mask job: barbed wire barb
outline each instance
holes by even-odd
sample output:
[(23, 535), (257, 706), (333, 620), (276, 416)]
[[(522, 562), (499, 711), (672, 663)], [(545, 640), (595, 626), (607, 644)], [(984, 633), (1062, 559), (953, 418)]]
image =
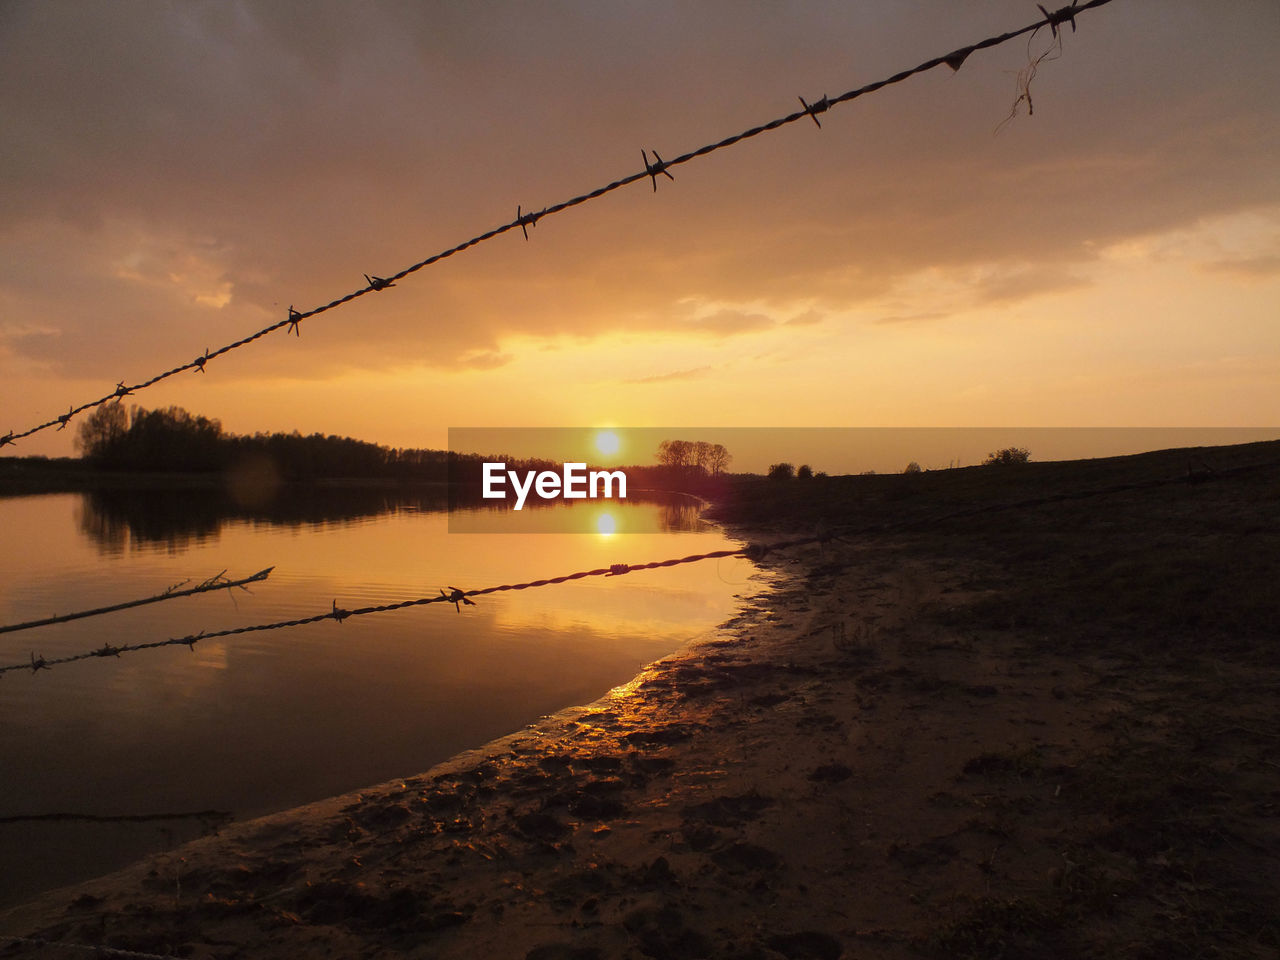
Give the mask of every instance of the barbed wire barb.
[(468, 598), (465, 592), (456, 587), (450, 586), (447, 593), (442, 587), (440, 594), (446, 601), (454, 603), (456, 610), (460, 613), (461, 609), (461, 605), (476, 606), (475, 602)]
[(674, 177), (667, 169), (668, 165), (660, 156), (656, 150), (653, 150), (654, 158), (654, 163), (650, 163), (647, 153), (642, 149), (642, 156), (646, 170), (646, 174), (652, 180), (653, 192), (657, 192), (657, 175), (663, 175), (674, 182)]
[(821, 129), (821, 124), (817, 118), (817, 114), (825, 112), (830, 108), (830, 103), (825, 93), (821, 99), (810, 105), (802, 96), (798, 98), (805, 111), (810, 117), (818, 128)]
[[(489, 230), (383, 278), (366, 274), (367, 286), (305, 312), (295, 312), (291, 306), (290, 316), (211, 352), (206, 349), (203, 359), (198, 358), (130, 386), (121, 381), (114, 393), (72, 408), (69, 413), (19, 432), (11, 431), (0, 437), (0, 447), (11, 444), (50, 427), (62, 424), (79, 413), (141, 390), (188, 370), (203, 371), (208, 360), (248, 345), (283, 327), (298, 335), (298, 321), (339, 307), (367, 293), (385, 290), (412, 273), (520, 227), (526, 238), (532, 215), (518, 212), (517, 220)], [(1075, 0), (1051, 13), (1037, 3), (1043, 19), (1018, 29), (996, 35), (923, 62), (914, 67), (831, 98), (824, 97), (828, 108), (872, 93), (943, 65), (955, 71), (975, 52), (994, 47), (1048, 26), (1056, 39), (1061, 41), (1059, 26), (1069, 22), (1075, 31), (1077, 16), (1085, 11), (1106, 5), (1113, 0)], [(669, 168), (689, 162), (808, 117), (817, 123), (818, 104), (808, 105), (802, 100), (803, 109), (690, 151), (666, 162), (654, 150), (654, 161), (650, 162), (647, 151), (642, 149), (643, 171), (625, 176), (583, 194), (545, 208), (537, 218), (565, 211), (646, 178), (650, 179), (655, 193), (659, 174), (675, 180)]]
[(1071, 4), (1051, 13), (1042, 5), (1037, 3), (1037, 7), (1045, 17), (1055, 39), (1058, 35), (1058, 25), (1064, 22), (1070, 22), (1073, 34), (1076, 30), (1075, 16), (1078, 0), (1074, 0)]
[(540, 213), (528, 212), (530, 213), (522, 213), (522, 208), (518, 204), (516, 223), (520, 225), (526, 242), (529, 239), (527, 229), (527, 227), (536, 226), (537, 220), (545, 213), (545, 209)]

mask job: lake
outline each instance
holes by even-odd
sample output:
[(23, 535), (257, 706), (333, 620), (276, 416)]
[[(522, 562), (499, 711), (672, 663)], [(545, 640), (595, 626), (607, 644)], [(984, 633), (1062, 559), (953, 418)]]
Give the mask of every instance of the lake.
[[(97, 875), (216, 827), (220, 817), (118, 821), (3, 819), (61, 813), (105, 817), (220, 811), (242, 820), (416, 772), (571, 705), (587, 703), (734, 614), (736, 595), (753, 590), (754, 566), (731, 558), (479, 597), (459, 612), (447, 603), (175, 646), (2, 675), (0, 702), (0, 903), (14, 902), (54, 886)], [(58, 625), (0, 634), (0, 666), (133, 643), (295, 618), (436, 594), (445, 587), (468, 589), (738, 547), (687, 503), (628, 503), (616, 509), (616, 529), (650, 531), (624, 534), (451, 534), (438, 498), (353, 486), (292, 492), (257, 510), (230, 504), (211, 491), (162, 489), (0, 498), (0, 626), (150, 596), (187, 580), (187, 587), (224, 572), (233, 580), (273, 566), (270, 578), (244, 590), (218, 591)]]

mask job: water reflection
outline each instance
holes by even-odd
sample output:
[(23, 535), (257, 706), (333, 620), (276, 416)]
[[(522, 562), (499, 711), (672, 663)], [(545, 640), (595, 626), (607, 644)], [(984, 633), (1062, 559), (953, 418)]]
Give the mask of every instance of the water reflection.
[[(740, 558), (572, 581), (541, 589), (488, 595), (459, 614), (442, 605), (199, 642), (195, 646), (84, 661), (0, 682), (0, 904), (108, 869), (156, 848), (156, 825), (2, 822), (5, 817), (66, 811), (108, 816), (166, 811), (223, 810), (243, 819), (415, 772), (568, 705), (589, 702), (734, 612), (734, 596), (752, 568)], [(694, 503), (610, 505), (619, 526), (691, 533), (624, 536), (449, 536), (438, 497), (402, 489), (334, 488), (286, 492), (270, 505), (246, 510), (203, 490), (0, 498), (0, 528), (22, 550), (0, 551), (0, 624), (149, 595), (182, 580), (275, 567), (272, 576), (248, 592), (205, 594), (48, 627), (37, 635), (0, 634), (0, 662), (23, 662), (33, 648), (51, 658), (94, 649), (309, 616), (337, 605), (348, 609), (430, 595), (449, 583), (471, 588), (724, 549), (733, 545), (717, 529), (697, 523)]]
[[(404, 513), (426, 513), (446, 510), (450, 501), (445, 487), (385, 487), (352, 484), (334, 485), (283, 486), (265, 503), (250, 504), (219, 487), (204, 489), (100, 489), (83, 494), (77, 517), (78, 528), (106, 555), (116, 556), (131, 548), (164, 549), (173, 554), (219, 537), (226, 523), (242, 521), (288, 527), (342, 523)], [(455, 510), (450, 517), (451, 533), (652, 533), (693, 532), (706, 528), (700, 517), (702, 502), (686, 495), (643, 492), (628, 498), (627, 504), (653, 507), (643, 511), (586, 505), (576, 510), (563, 505), (530, 502), (520, 514), (492, 501), (478, 501)]]
[(206, 488), (104, 489), (83, 493), (77, 520), (80, 530), (94, 542), (102, 553), (117, 555), (129, 547), (164, 547), (173, 553), (218, 537), (226, 522), (243, 521), (287, 526), (318, 525), (405, 512), (442, 510), (447, 502), (444, 493), (438, 489), (402, 490), (363, 485), (317, 486), (282, 488), (266, 503), (248, 504), (221, 487)]
[(701, 516), (703, 501), (687, 495), (662, 493), (639, 493), (621, 501), (570, 503), (526, 503), (522, 510), (515, 511), (500, 504), (479, 503), (464, 509), (456, 506), (449, 512), (448, 527), (450, 533), (473, 534), (645, 534), (697, 532), (708, 528)]

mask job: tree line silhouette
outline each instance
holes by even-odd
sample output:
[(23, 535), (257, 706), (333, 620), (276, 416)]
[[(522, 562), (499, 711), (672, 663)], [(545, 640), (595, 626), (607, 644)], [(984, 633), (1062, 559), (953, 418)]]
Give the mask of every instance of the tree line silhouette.
[[(87, 466), (103, 470), (167, 473), (214, 473), (267, 464), (278, 479), (289, 480), (361, 478), (413, 480), (479, 487), (484, 461), (503, 461), (513, 470), (556, 470), (560, 465), (546, 458), (513, 457), (493, 452), (481, 454), (423, 448), (394, 448), (346, 437), (298, 432), (242, 435), (224, 431), (220, 422), (174, 406), (154, 410), (110, 404), (99, 407), (79, 424), (76, 446)], [(721, 490), (733, 457), (722, 444), (671, 438), (658, 444), (654, 464), (625, 467), (634, 485), (707, 494)], [(774, 480), (825, 478), (807, 464), (773, 463), (765, 475)], [(982, 463), (986, 466), (1018, 465), (1030, 461), (1029, 450), (1011, 447), (990, 453)], [(912, 460), (903, 472), (921, 473), (920, 465)]]
[[(220, 422), (174, 406), (155, 410), (111, 404), (101, 406), (79, 424), (75, 445), (86, 465), (98, 470), (156, 473), (268, 473), (277, 480), (358, 479), (386, 479), (447, 483), (464, 493), (480, 491), (483, 462), (497, 460), (518, 471), (558, 470), (560, 464), (545, 458), (514, 457), (492, 452), (481, 454), (422, 448), (393, 448), (347, 437), (297, 432), (242, 435), (224, 431)], [(663, 440), (656, 453), (657, 464), (625, 467), (633, 486), (704, 493), (721, 480), (732, 457), (723, 445), (699, 441)]]
[(241, 435), (223, 431), (220, 421), (193, 414), (177, 405), (155, 410), (113, 404), (101, 406), (80, 424), (75, 444), (85, 462), (99, 469), (150, 472), (204, 473), (232, 470), (246, 463), (267, 462), (281, 479), (376, 478), (448, 481), (450, 457), (460, 457), (443, 450), (387, 447), (347, 437), (319, 434), (303, 435), (299, 432)]

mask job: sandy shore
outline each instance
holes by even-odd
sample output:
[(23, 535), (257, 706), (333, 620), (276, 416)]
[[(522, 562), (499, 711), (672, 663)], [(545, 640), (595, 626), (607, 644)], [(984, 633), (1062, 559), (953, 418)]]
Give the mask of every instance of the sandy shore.
[[(1152, 946), (1160, 909), (1133, 885), (1165, 855), (1159, 843), (1142, 852), (1098, 843), (1117, 815), (1096, 801), (1099, 780), (1089, 758), (1105, 757), (1141, 705), (1122, 681), (1133, 666), (1104, 652), (1066, 655), (1012, 622), (989, 630), (946, 615), (991, 592), (980, 564), (932, 555), (886, 538), (872, 546), (842, 543), (766, 559), (777, 580), (717, 631), (588, 706), (570, 709), (420, 775), (235, 826), (106, 878), (44, 897), (0, 916), (3, 934), (193, 958), (401, 957), (476, 958), (792, 958), (1062, 955), (1143, 955), (1134, 944)], [(73, 956), (58, 949), (11, 943), (0, 956)], [(1240, 679), (1223, 663), (1222, 689)]]

